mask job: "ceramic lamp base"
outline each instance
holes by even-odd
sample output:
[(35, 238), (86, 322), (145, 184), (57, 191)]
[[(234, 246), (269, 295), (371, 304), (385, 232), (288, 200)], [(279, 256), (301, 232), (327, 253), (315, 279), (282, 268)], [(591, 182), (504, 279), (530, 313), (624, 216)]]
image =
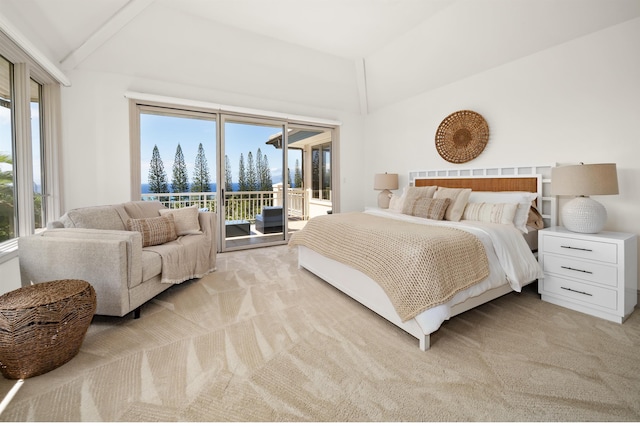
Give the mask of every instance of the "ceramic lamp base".
[(390, 197), (391, 199), (392, 194), (390, 191), (385, 189), (385, 190), (381, 191), (378, 196), (378, 207), (384, 209), (388, 209), (389, 207)]
[(600, 203), (588, 197), (581, 196), (573, 199), (565, 204), (561, 211), (561, 215), (562, 223), (567, 230), (579, 233), (587, 233), (591, 234), (601, 232), (607, 220), (607, 215), (605, 207)]

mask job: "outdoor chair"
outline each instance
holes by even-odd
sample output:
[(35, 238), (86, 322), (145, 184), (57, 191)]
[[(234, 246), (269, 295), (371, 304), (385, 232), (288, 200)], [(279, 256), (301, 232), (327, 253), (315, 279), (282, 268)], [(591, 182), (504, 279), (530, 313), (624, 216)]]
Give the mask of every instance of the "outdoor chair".
[(281, 206), (275, 206), (273, 207), (263, 207), (261, 214), (256, 215), (256, 219), (255, 226), (256, 230), (264, 234), (283, 232), (283, 211)]

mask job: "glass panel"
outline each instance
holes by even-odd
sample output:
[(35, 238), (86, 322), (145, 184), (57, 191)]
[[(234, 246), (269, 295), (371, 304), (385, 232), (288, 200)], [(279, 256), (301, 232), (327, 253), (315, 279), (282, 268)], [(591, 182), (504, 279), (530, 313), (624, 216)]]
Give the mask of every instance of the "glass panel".
[(312, 196), (315, 200), (320, 198), (320, 182), (321, 184), (320, 175), (320, 148), (317, 147), (312, 149)]
[(41, 95), (41, 85), (31, 79), (30, 84), (30, 99), (31, 121), (32, 154), (33, 168), (33, 186), (34, 212), (34, 224), (36, 230), (43, 228), (43, 218), (46, 218), (44, 211), (45, 203), (43, 202), (44, 186), (43, 180), (44, 172), (43, 160), (44, 156), (43, 143), (41, 137), (41, 122), (40, 117)]
[(322, 197), (320, 197), (324, 200), (331, 200), (331, 150), (330, 145), (322, 145)]
[(317, 199), (331, 201), (331, 143), (315, 146), (312, 150), (312, 198)]
[(242, 122), (225, 118), (223, 148), (225, 158), (224, 162), (225, 192), (224, 232), (225, 240), (224, 248), (235, 248), (284, 240), (284, 212), (286, 204), (283, 198), (287, 176), (287, 171), (283, 170), (282, 125)]
[(172, 209), (194, 205), (216, 212), (216, 193), (217, 189), (216, 178), (216, 152), (217, 148), (216, 131), (216, 122), (213, 117), (196, 114), (181, 113), (171, 110), (154, 109), (140, 113), (141, 189), (142, 200), (159, 200)]
[(306, 216), (307, 208), (305, 201), (305, 193), (302, 168), (303, 162), (303, 150), (300, 148), (291, 148), (291, 142), (287, 151), (288, 165), (288, 180), (289, 184), (287, 192), (288, 216), (288, 227), (289, 231), (294, 231), (301, 228), (304, 224), (303, 222)]
[(12, 105), (12, 64), (0, 56), (0, 242), (16, 237), (16, 227), (15, 190), (13, 168), (13, 148)]

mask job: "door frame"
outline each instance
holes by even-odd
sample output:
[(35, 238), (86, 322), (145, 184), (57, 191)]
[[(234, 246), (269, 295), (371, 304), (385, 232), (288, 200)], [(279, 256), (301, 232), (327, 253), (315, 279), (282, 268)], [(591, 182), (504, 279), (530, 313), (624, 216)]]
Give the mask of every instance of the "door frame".
[(221, 113), (219, 117), (218, 128), (219, 139), (217, 149), (217, 158), (218, 162), (217, 167), (218, 174), (216, 178), (218, 183), (218, 190), (216, 196), (218, 211), (218, 247), (220, 252), (226, 252), (279, 245), (284, 244), (288, 242), (288, 203), (286, 193), (288, 186), (284, 174), (284, 168), (287, 163), (287, 150), (283, 149), (283, 153), (279, 160), (280, 165), (283, 170), (283, 198), (282, 202), (283, 212), (283, 224), (282, 239), (277, 240), (256, 238), (252, 243), (250, 238), (247, 244), (237, 245), (231, 246), (227, 245), (226, 226), (225, 192), (223, 187), (225, 180), (225, 150), (226, 144), (225, 125), (227, 122), (259, 126), (268, 126), (279, 127), (283, 135), (283, 147), (287, 147), (287, 122), (276, 118), (258, 118), (250, 116), (224, 113)]
[[(262, 120), (285, 123), (285, 129), (292, 127), (323, 129), (331, 131), (331, 151), (332, 209), (334, 213), (340, 212), (340, 130), (341, 122), (327, 119), (293, 115), (277, 112), (224, 105), (205, 101), (201, 101), (137, 92), (126, 92), (125, 96), (129, 101), (130, 174), (130, 190), (131, 200), (141, 200), (141, 176), (140, 115), (141, 109), (151, 109), (155, 108), (175, 111), (185, 115), (206, 116), (214, 116), (217, 124), (216, 147), (216, 179), (220, 183), (220, 168), (218, 164), (222, 162), (219, 151), (221, 143), (221, 116), (226, 115), (251, 120)], [(223, 222), (216, 231), (218, 240), (218, 251), (222, 246), (222, 232)], [(284, 244), (288, 242), (288, 237), (275, 244)], [(216, 201), (220, 192), (216, 191)]]

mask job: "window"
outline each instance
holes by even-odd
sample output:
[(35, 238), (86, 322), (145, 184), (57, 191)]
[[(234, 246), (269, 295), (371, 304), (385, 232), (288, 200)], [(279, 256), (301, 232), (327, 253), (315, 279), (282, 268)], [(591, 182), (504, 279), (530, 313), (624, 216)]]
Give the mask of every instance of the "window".
[(216, 212), (215, 195), (216, 187), (216, 160), (217, 118), (215, 114), (167, 108), (139, 105), (140, 191), (142, 200), (156, 199), (169, 206), (180, 207), (195, 204)]
[(331, 201), (331, 143), (319, 145), (312, 147), (312, 197), (318, 199)]
[(13, 162), (14, 157), (13, 140), (13, 116), (12, 112), (13, 78), (13, 67), (11, 63), (0, 56), (0, 243), (16, 237), (16, 228), (17, 220), (15, 204), (16, 197), (15, 192), (15, 180)]
[(10, 41), (0, 31), (0, 262), (16, 254), (17, 237), (34, 233), (45, 227), (47, 222), (51, 221), (62, 213), (57, 189), (59, 184), (58, 171), (53, 163), (58, 139), (60, 110), (60, 86), (58, 81), (31, 59), (28, 54)]
[(43, 180), (45, 169), (43, 160), (46, 154), (44, 148), (43, 139), (41, 133), (40, 106), (41, 107), (42, 86), (31, 78), (30, 83), (30, 100), (31, 122), (31, 136), (33, 172), (33, 185), (32, 185), (34, 209), (34, 224), (35, 230), (41, 229), (47, 224), (42, 221), (46, 218), (45, 209), (46, 205), (43, 202), (43, 190), (45, 187)]

